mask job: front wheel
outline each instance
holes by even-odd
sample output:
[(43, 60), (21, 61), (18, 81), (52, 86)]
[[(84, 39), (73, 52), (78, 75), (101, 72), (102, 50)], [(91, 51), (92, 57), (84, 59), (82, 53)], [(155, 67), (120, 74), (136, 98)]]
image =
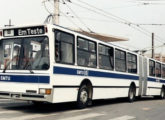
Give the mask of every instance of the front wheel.
[(80, 86), (78, 93), (77, 104), (78, 108), (82, 109), (86, 107), (87, 107), (89, 100), (89, 92), (86, 85), (81, 85), (83, 86)]
[(135, 87), (134, 87), (131, 85), (129, 89), (128, 96), (128, 101), (132, 103), (135, 99), (136, 93)]
[(45, 104), (45, 102), (37, 101), (32, 101), (33, 105), (36, 106), (40, 106)]

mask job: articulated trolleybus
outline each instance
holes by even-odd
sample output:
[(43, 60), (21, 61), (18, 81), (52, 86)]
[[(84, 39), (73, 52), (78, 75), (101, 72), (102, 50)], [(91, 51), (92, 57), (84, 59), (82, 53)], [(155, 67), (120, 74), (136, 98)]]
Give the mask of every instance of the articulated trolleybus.
[(23, 100), (33, 101), (34, 103), (43, 102), (56, 103), (76, 101), (79, 108), (83, 108), (92, 103), (92, 100), (101, 99), (105, 99), (123, 97), (127, 97), (130, 102), (134, 100), (136, 96), (144, 96), (149, 95), (158, 96), (163, 99), (165, 94), (165, 89), (164, 85), (165, 81), (165, 64), (150, 58), (145, 57), (124, 49), (84, 35), (62, 27), (48, 24), (48, 25), (13, 27), (1, 29), (0, 34), (1, 37), (0, 42), (0, 97), (3, 98)]

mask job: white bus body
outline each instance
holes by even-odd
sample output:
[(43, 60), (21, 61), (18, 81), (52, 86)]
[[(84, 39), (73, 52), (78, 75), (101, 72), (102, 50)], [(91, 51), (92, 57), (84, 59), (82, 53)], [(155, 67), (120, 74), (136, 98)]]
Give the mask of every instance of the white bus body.
[[(3, 98), (37, 101), (42, 101), (54, 103), (77, 101), (79, 97), (79, 92), (83, 84), (85, 84), (88, 91), (88, 97), (90, 100), (115, 98), (122, 97), (128, 97), (129, 95), (130, 87), (134, 87), (134, 96), (161, 95), (162, 88), (164, 92), (164, 75), (162, 66), (163, 63), (153, 60), (153, 64), (160, 63), (160, 72), (162, 69), (162, 75), (150, 76), (149, 69), (150, 68), (157, 70), (155, 67), (149, 67), (149, 62), (151, 59), (145, 57), (119, 47), (80, 34), (68, 29), (54, 25), (39, 25), (35, 26), (26, 26), (1, 29), (2, 37), (0, 45), (1, 56), (0, 65), (0, 97)], [(14, 48), (15, 46), (19, 47), (19, 62), (14, 65)], [(88, 64), (83, 60), (84, 53), (88, 54), (89, 59)], [(34, 63), (37, 61), (37, 54), (42, 53), (39, 58), (38, 63)], [(23, 59), (26, 55), (28, 55), (28, 59)], [(83, 90), (82, 95), (87, 95)], [(73, 50), (73, 54), (69, 52)], [(26, 50), (28, 52), (25, 56)], [(106, 61), (102, 61), (103, 58)]]

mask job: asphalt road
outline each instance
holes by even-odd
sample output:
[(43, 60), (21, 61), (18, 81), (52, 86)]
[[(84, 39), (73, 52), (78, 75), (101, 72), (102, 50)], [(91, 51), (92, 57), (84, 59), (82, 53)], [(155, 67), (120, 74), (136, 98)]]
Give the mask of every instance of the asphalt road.
[(81, 110), (76, 109), (75, 103), (52, 104), (47, 104), (39, 106), (35, 106), (31, 103), (24, 101), (0, 99), (0, 120), (165, 120), (165, 100), (162, 100), (150, 98), (144, 98), (141, 100), (136, 101), (133, 103), (128, 103), (126, 99), (122, 99), (104, 100), (94, 101), (92, 106), (85, 109), (81, 109)]

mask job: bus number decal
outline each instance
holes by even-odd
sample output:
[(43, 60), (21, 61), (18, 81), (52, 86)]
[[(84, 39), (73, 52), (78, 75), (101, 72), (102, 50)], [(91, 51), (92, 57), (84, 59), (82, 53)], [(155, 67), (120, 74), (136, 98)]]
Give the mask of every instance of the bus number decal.
[(160, 82), (160, 80), (158, 79), (156, 79), (156, 82)]
[(77, 75), (89, 76), (88, 75), (88, 71), (86, 70), (77, 70)]
[(11, 79), (11, 77), (9, 76), (0, 76), (0, 80), (5, 81), (10, 81)]

